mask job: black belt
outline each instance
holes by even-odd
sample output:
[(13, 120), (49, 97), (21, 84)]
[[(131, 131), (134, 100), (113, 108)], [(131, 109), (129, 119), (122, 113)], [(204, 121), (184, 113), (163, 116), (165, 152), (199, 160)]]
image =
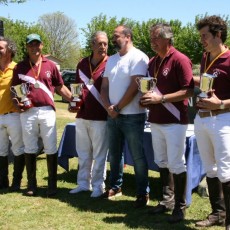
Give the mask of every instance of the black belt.
[(11, 111), (3, 114), (4, 115), (5, 115), (13, 113), (15, 113)]
[(230, 109), (222, 109), (224, 110), (219, 110), (205, 111), (198, 111), (198, 114), (200, 117), (201, 118), (209, 117), (214, 116), (221, 114), (223, 114), (229, 112), (230, 112)]

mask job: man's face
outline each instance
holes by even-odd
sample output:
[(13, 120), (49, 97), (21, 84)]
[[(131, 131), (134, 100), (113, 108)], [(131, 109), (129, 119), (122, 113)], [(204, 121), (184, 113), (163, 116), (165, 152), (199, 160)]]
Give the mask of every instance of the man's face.
[(203, 28), (199, 30), (200, 37), (200, 41), (202, 45), (207, 52), (211, 52), (213, 49), (214, 48), (218, 45), (220, 40), (218, 39), (221, 39), (217, 36), (213, 36), (209, 31), (209, 27), (207, 26), (203, 27)]
[(123, 27), (117, 27), (114, 31), (112, 39), (112, 42), (116, 51), (117, 51), (121, 50), (124, 46), (125, 47), (128, 41), (128, 37), (125, 36), (123, 32)]
[(162, 38), (161, 33), (160, 35), (161, 29), (159, 28), (157, 29), (156, 29), (152, 31), (151, 30), (150, 37), (151, 47), (153, 51), (157, 52), (155, 53), (160, 53), (161, 51), (165, 49), (165, 48), (168, 44), (168, 39), (164, 38)]
[(26, 45), (26, 46), (29, 56), (39, 56), (41, 54), (43, 46), (43, 43), (42, 43), (38, 41), (34, 40), (35, 41), (32, 41)]
[(11, 53), (10, 52), (7, 48), (7, 42), (5, 41), (0, 41), (0, 59), (6, 58), (11, 56)]
[(101, 34), (102, 35), (99, 35), (97, 36), (95, 41), (93, 45), (92, 46), (93, 53), (98, 55), (101, 56), (105, 56), (107, 55), (108, 45), (108, 40), (106, 36)]

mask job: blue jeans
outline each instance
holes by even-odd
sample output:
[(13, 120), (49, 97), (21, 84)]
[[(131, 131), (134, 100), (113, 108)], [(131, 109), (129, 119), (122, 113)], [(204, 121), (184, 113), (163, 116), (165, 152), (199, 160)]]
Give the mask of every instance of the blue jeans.
[(136, 182), (137, 191), (137, 195), (145, 195), (149, 193), (148, 174), (148, 167), (146, 158), (144, 152), (143, 145), (143, 141), (145, 118), (146, 114), (138, 114), (124, 115), (120, 114), (117, 118), (113, 119), (110, 117), (108, 117), (107, 125), (109, 138), (109, 149), (110, 171), (110, 187), (115, 190), (122, 186), (123, 178), (122, 180), (123, 174), (124, 161), (123, 150), (125, 140), (127, 141), (130, 152), (133, 159)]

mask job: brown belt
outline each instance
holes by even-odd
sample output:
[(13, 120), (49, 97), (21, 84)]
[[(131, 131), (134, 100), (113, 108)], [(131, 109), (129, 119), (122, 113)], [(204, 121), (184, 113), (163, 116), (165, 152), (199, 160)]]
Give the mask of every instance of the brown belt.
[(209, 117), (214, 116), (225, 113), (230, 112), (230, 111), (229, 107), (228, 109), (219, 110), (205, 111), (198, 111), (198, 114), (200, 117), (201, 118)]

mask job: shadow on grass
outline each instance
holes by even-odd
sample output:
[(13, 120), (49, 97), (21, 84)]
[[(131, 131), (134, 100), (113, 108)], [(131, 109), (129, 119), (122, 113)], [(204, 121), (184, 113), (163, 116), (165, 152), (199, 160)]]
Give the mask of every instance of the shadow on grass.
[[(76, 194), (69, 194), (69, 189), (65, 188), (59, 188), (58, 194), (54, 197), (57, 199), (70, 205), (80, 211), (86, 212), (101, 213), (107, 214), (107, 216), (102, 219), (105, 223), (118, 223), (125, 224), (128, 228), (132, 229), (139, 228), (158, 230), (162, 229), (166, 230), (169, 229), (171, 230), (176, 229), (180, 230), (191, 229), (196, 229), (186, 225), (193, 225), (198, 220), (186, 220), (181, 223), (171, 225), (166, 222), (170, 214), (171, 213), (167, 213), (162, 215), (151, 216), (147, 213), (150, 206), (143, 208), (139, 209), (135, 209), (133, 206), (135, 199), (135, 188), (136, 190), (135, 181), (135, 177), (133, 174), (125, 172), (123, 178), (123, 186), (122, 188), (123, 196), (116, 198), (116, 200), (108, 200), (100, 198), (90, 198), (91, 192), (84, 192)], [(151, 190), (150, 195), (150, 199), (155, 201), (160, 200), (160, 193), (161, 195), (160, 186), (160, 181), (158, 177), (156, 178), (150, 177), (149, 180)], [(77, 170), (72, 170), (58, 175), (58, 180), (70, 182), (70, 183), (76, 181)], [(109, 172), (108, 170), (106, 183), (108, 186), (109, 178)]]

